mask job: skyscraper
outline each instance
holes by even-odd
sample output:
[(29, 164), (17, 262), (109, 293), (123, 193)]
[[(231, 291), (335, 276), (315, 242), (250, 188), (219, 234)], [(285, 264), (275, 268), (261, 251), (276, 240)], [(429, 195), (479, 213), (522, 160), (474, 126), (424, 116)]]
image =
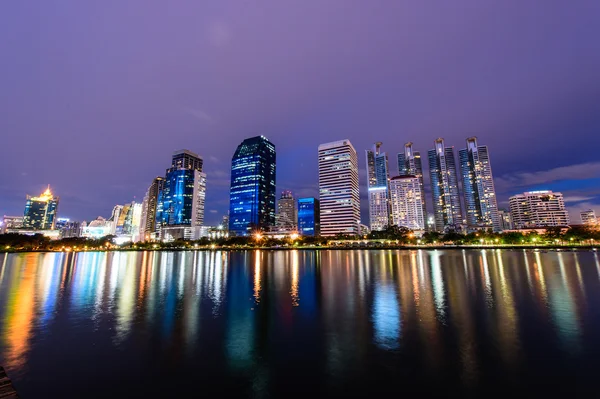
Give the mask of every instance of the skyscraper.
[(420, 152), (414, 151), (412, 142), (407, 142), (404, 147), (404, 152), (397, 155), (399, 176), (414, 176), (418, 178), (421, 192), (422, 212), (425, 220), (427, 220), (426, 198), (424, 184), (422, 162)]
[(142, 217), (140, 230), (141, 240), (148, 240), (151, 238), (152, 234), (156, 232), (156, 216), (159, 193), (163, 190), (165, 180), (163, 177), (157, 176), (153, 181), (146, 193), (142, 205)]
[(380, 231), (390, 224), (389, 193), (389, 176), (388, 159), (387, 154), (380, 151), (382, 143), (377, 141), (372, 150), (366, 150), (366, 162), (368, 185), (369, 214), (371, 231)]
[(508, 210), (504, 209), (499, 209), (498, 212), (499, 217), (501, 225), (501, 230), (503, 231), (508, 230), (512, 230), (513, 228), (512, 218), (511, 214)]
[(321, 235), (328, 236), (339, 234), (357, 235), (359, 231), (360, 217), (360, 203), (357, 153), (348, 139), (319, 145), (318, 152), (320, 207)]
[(319, 200), (315, 198), (310, 197), (308, 198), (302, 198), (298, 199), (298, 228), (299, 234), (306, 236), (316, 236), (320, 235), (320, 217)]
[(54, 197), (50, 189), (50, 185), (39, 197), (27, 196), (26, 206), (24, 211), (23, 226), (25, 228), (37, 230), (47, 230), (54, 229), (57, 215), (57, 210), (59, 199), (58, 197)]
[(471, 137), (466, 140), (466, 148), (459, 151), (460, 164), (463, 181), (463, 188), (466, 210), (467, 225), (469, 230), (486, 229), (501, 230), (501, 222), (499, 218), (495, 191), (489, 154), (487, 146), (478, 146), (476, 137)]
[(279, 229), (291, 231), (297, 229), (297, 215), (296, 202), (293, 196), (291, 191), (283, 191), (279, 200), (277, 204), (277, 211), (276, 224)]
[(580, 211), (580, 215), (582, 223), (586, 225), (594, 225), (598, 224), (598, 220), (596, 216), (595, 211), (591, 209), (588, 210)]
[(434, 141), (435, 148), (428, 151), (429, 164), (434, 210), (436, 230), (441, 232), (449, 228), (453, 229), (462, 223), (462, 216), (456, 164), (455, 160), (453, 147), (445, 147), (443, 138), (439, 138)]
[(392, 215), (392, 220), (393, 224), (402, 227), (406, 227), (418, 232), (424, 232), (426, 227), (425, 215), (423, 213), (421, 184), (420, 179), (416, 176), (405, 175), (401, 176), (393, 177), (390, 182), (390, 192)]
[(276, 156), (275, 147), (264, 135), (245, 139), (237, 148), (232, 159), (230, 195), (229, 232), (238, 235), (248, 235), (252, 229), (267, 229), (275, 224), (276, 178)]
[(539, 228), (561, 226), (567, 226), (569, 223), (569, 218), (567, 210), (566, 210), (562, 193), (547, 191), (537, 191), (527, 192), (510, 197), (509, 201), (513, 224), (516, 229)]
[(198, 228), (203, 225), (206, 187), (206, 176), (202, 171), (202, 158), (189, 150), (180, 150), (173, 153), (171, 168), (167, 169), (162, 189), (159, 193), (157, 201), (156, 218), (156, 229), (161, 230), (161, 239), (166, 239), (162, 231), (166, 228), (170, 228), (170, 235), (174, 238), (193, 238), (199, 234), (195, 234), (191, 228)]

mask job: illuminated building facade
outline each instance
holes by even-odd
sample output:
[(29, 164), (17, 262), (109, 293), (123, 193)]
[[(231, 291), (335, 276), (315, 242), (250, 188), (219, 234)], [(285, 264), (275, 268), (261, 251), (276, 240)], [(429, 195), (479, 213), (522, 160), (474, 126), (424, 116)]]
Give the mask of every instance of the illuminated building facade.
[(101, 217), (96, 218), (98, 219), (91, 221), (88, 225), (83, 221), (81, 228), (81, 236), (83, 237), (96, 239), (101, 238), (105, 236), (113, 234), (114, 225), (112, 221), (106, 219)]
[(253, 230), (266, 230), (275, 225), (276, 179), (276, 154), (275, 147), (265, 136), (257, 136), (244, 140), (237, 148), (232, 158), (230, 194), (229, 227), (229, 232), (239, 236), (248, 235)]
[(388, 158), (386, 153), (380, 151), (382, 143), (377, 141), (372, 150), (366, 150), (366, 162), (368, 186), (368, 197), (369, 209), (370, 231), (382, 231), (386, 226), (390, 224), (389, 182), (389, 177)]
[(405, 227), (417, 232), (424, 232), (426, 227), (425, 215), (423, 213), (421, 183), (419, 177), (415, 176), (406, 175), (404, 176), (398, 176), (391, 179), (390, 184), (391, 212), (393, 224), (401, 227)]
[(450, 229), (456, 229), (462, 222), (461, 202), (460, 200), (457, 171), (453, 147), (445, 147), (443, 138), (437, 138), (434, 143), (434, 149), (428, 150), (428, 155), (435, 221), (435, 226), (436, 230), (441, 232)]
[(306, 236), (320, 236), (320, 207), (319, 200), (315, 198), (310, 197), (308, 198), (302, 198), (298, 199), (298, 234)]
[(159, 193), (163, 190), (165, 179), (159, 176), (153, 179), (153, 181), (146, 193), (142, 205), (142, 215), (140, 225), (140, 234), (143, 241), (150, 239), (152, 234), (156, 232), (156, 216)]
[(409, 142), (404, 145), (404, 152), (398, 153), (397, 157), (399, 176), (414, 176), (418, 178), (421, 192), (422, 213), (427, 221), (427, 215), (426, 199), (423, 175), (422, 161), (420, 152), (414, 151), (412, 142)]
[(580, 215), (582, 224), (589, 225), (594, 225), (598, 224), (598, 219), (597, 219), (595, 211), (591, 209), (588, 210), (580, 211)]
[(478, 146), (476, 137), (471, 137), (466, 140), (466, 148), (459, 151), (460, 166), (463, 180), (463, 190), (466, 212), (467, 227), (469, 230), (488, 229), (492, 229), (497, 232), (501, 230), (501, 224), (499, 216), (490, 160), (487, 146)]
[(502, 231), (507, 230), (512, 230), (513, 226), (511, 214), (508, 210), (504, 209), (499, 209), (498, 212), (499, 217)]
[(24, 213), (23, 223), (23, 227), (27, 229), (40, 230), (53, 230), (55, 227), (59, 198), (54, 196), (50, 190), (50, 186), (38, 197), (27, 196), (27, 200)]
[(349, 140), (341, 140), (339, 141), (322, 144), (318, 147), (319, 187), (320, 215), (321, 224), (320, 228), (322, 236), (334, 236), (338, 234), (359, 235), (360, 213), (360, 203), (357, 153)]
[(4, 215), (2, 223), (0, 227), (0, 233), (4, 234), (7, 230), (22, 229), (23, 227), (24, 217), (22, 216), (10, 216)]
[(294, 231), (297, 227), (297, 215), (296, 202), (293, 196), (291, 191), (283, 191), (277, 203), (277, 207), (276, 224), (278, 229), (281, 230)]
[(538, 228), (562, 226), (568, 226), (569, 222), (569, 218), (567, 210), (566, 210), (562, 193), (547, 191), (532, 191), (510, 197), (509, 202), (514, 228), (519, 229)]

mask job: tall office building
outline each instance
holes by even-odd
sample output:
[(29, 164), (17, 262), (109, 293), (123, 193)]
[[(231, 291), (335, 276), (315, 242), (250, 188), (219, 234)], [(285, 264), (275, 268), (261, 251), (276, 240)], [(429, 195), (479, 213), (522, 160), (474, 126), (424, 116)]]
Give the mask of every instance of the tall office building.
[(38, 197), (28, 196), (27, 197), (23, 221), (23, 227), (27, 229), (40, 230), (47, 230), (54, 229), (57, 216), (57, 210), (59, 198), (54, 196), (49, 187)]
[(393, 177), (390, 182), (390, 195), (392, 220), (393, 224), (402, 227), (406, 227), (417, 232), (424, 232), (426, 227), (426, 219), (423, 213), (421, 183), (419, 177), (415, 176), (406, 175), (402, 176)]
[(381, 151), (382, 142), (376, 142), (372, 150), (366, 150), (366, 162), (368, 185), (368, 197), (369, 207), (370, 231), (380, 231), (390, 224), (389, 184), (389, 176), (388, 159), (387, 154)]
[[(206, 188), (206, 176), (202, 171), (202, 158), (189, 150), (180, 150), (173, 154), (171, 167), (167, 169), (162, 189), (158, 194), (156, 210), (156, 227), (160, 232), (161, 239), (192, 238), (199, 237), (199, 229), (196, 233), (194, 229), (204, 224), (204, 212)], [(165, 233), (168, 229), (170, 238), (166, 237)]]
[(466, 148), (459, 151), (460, 166), (463, 180), (463, 189), (466, 211), (467, 226), (469, 230), (488, 229), (492, 229), (497, 232), (501, 230), (501, 222), (498, 213), (496, 196), (493, 179), (488, 149), (487, 146), (478, 146), (476, 137), (471, 137), (466, 139)]
[(360, 204), (357, 154), (349, 139), (319, 145), (318, 150), (319, 181), (321, 236), (333, 236), (337, 234), (359, 235), (360, 213)]
[(399, 176), (416, 176), (419, 180), (419, 184), (421, 192), (422, 210), (425, 220), (427, 219), (426, 197), (424, 184), (422, 162), (420, 152), (414, 151), (412, 141), (405, 144), (403, 153), (398, 153), (397, 157)]
[(278, 199), (277, 208), (276, 224), (279, 229), (291, 231), (297, 229), (297, 215), (296, 202), (293, 196), (291, 191), (283, 191), (279, 200)]
[(245, 139), (237, 148), (232, 159), (230, 195), (229, 228), (230, 233), (241, 235), (251, 234), (252, 229), (268, 229), (275, 224), (276, 180), (276, 154), (275, 147), (264, 135)]
[(516, 229), (539, 228), (562, 226), (568, 226), (569, 222), (569, 218), (568, 213), (565, 207), (563, 196), (561, 193), (549, 191), (533, 191), (512, 196), (509, 200), (510, 208), (513, 224)]
[(508, 210), (504, 209), (499, 209), (498, 212), (499, 217), (502, 231), (508, 230), (512, 230), (513, 226), (511, 214)]
[(156, 232), (156, 216), (159, 193), (163, 190), (165, 180), (163, 177), (157, 176), (149, 187), (144, 197), (142, 205), (142, 214), (140, 226), (140, 233), (142, 241), (148, 240), (152, 238), (152, 234)]
[(428, 155), (435, 221), (436, 230), (441, 232), (449, 228), (454, 228), (462, 223), (462, 217), (460, 197), (459, 193), (457, 171), (453, 147), (445, 147), (443, 138), (439, 138), (434, 142), (435, 148), (428, 151)]
[(591, 209), (587, 210), (585, 210), (580, 212), (581, 222), (586, 225), (594, 225), (598, 224), (598, 220), (596, 216), (595, 211)]
[(309, 197), (307, 198), (302, 198), (298, 199), (298, 233), (304, 236), (320, 236), (320, 209), (319, 200), (315, 198)]

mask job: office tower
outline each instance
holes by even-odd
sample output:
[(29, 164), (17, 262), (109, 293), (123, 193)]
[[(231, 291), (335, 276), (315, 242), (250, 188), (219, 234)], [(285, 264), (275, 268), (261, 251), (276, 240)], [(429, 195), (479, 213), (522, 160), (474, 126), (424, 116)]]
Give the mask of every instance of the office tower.
[(199, 234), (199, 227), (204, 223), (204, 213), (206, 186), (206, 176), (202, 171), (202, 158), (189, 150), (180, 150), (173, 154), (171, 168), (167, 169), (162, 189), (158, 195), (156, 211), (156, 229), (160, 231), (161, 240), (169, 240), (168, 236), (174, 239), (180, 238), (189, 239), (195, 239)]
[(594, 225), (598, 224), (598, 220), (597, 218), (594, 210), (588, 209), (590, 210), (581, 211), (580, 215), (581, 219), (581, 222), (586, 225)]
[(416, 176), (405, 175), (401, 176), (393, 177), (390, 182), (390, 195), (392, 220), (393, 224), (402, 227), (406, 227), (417, 232), (424, 232), (426, 227), (425, 215), (423, 213), (421, 183), (421, 179)]
[(435, 221), (436, 230), (441, 232), (447, 229), (453, 229), (462, 223), (462, 216), (460, 199), (458, 185), (458, 179), (453, 147), (445, 147), (443, 138), (439, 138), (434, 142), (435, 148), (428, 151), (429, 164)]
[(512, 196), (509, 200), (510, 208), (513, 224), (516, 229), (539, 228), (559, 226), (568, 226), (569, 222), (569, 217), (565, 205), (562, 193), (554, 193), (551, 191), (533, 191)]
[(471, 137), (466, 139), (466, 148), (459, 151), (460, 166), (463, 180), (463, 194), (464, 194), (466, 217), (468, 229), (472, 231), (480, 229), (492, 229), (497, 232), (501, 230), (501, 222), (499, 218), (495, 191), (489, 154), (487, 146), (478, 146), (476, 137)]
[[(416, 176), (419, 180), (421, 193), (422, 209), (422, 214), (427, 222), (427, 215), (426, 200), (422, 163), (420, 152), (414, 151), (412, 141), (405, 144), (403, 153), (398, 153), (397, 157), (399, 176)], [(426, 224), (426, 229), (428, 228)]]
[(320, 236), (320, 209), (319, 200), (315, 198), (309, 197), (307, 198), (302, 198), (298, 199), (298, 233), (304, 236)]
[(276, 224), (278, 229), (291, 231), (297, 229), (297, 214), (296, 203), (291, 191), (283, 191), (279, 200), (278, 199), (277, 208)]
[(54, 197), (48, 185), (48, 188), (38, 197), (27, 196), (27, 200), (24, 213), (23, 224), (24, 228), (36, 230), (47, 230), (54, 229), (55, 226), (57, 210), (59, 199), (58, 197)]
[(333, 236), (337, 234), (352, 235), (359, 235), (360, 213), (360, 204), (357, 154), (349, 139), (319, 145), (318, 149), (319, 183), (321, 232), (321, 236)]
[(147, 240), (151, 239), (152, 234), (156, 232), (156, 216), (158, 199), (159, 193), (163, 190), (165, 178), (157, 176), (149, 187), (145, 195), (142, 205), (142, 214), (140, 230), (141, 240)]
[(79, 237), (81, 228), (80, 223), (76, 221), (72, 221), (67, 218), (56, 218), (55, 229), (59, 230), (59, 234), (60, 238), (66, 238)]
[(387, 154), (380, 151), (382, 143), (377, 141), (372, 150), (366, 150), (366, 162), (368, 186), (368, 197), (369, 207), (370, 231), (380, 231), (390, 224), (389, 193), (389, 176), (388, 159)]
[(276, 155), (275, 146), (263, 135), (246, 139), (237, 147), (232, 159), (230, 195), (229, 231), (237, 235), (244, 235), (251, 234), (253, 230), (266, 230), (275, 225), (276, 179)]
[(512, 230), (513, 228), (512, 218), (510, 213), (508, 210), (504, 209), (499, 209), (498, 212), (499, 217), (502, 231), (508, 230)]

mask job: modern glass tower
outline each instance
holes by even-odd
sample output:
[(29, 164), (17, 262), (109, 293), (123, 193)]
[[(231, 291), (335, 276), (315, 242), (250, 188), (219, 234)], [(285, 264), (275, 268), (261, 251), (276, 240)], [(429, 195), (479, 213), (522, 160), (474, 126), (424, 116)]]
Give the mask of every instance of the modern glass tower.
[(56, 220), (56, 216), (59, 199), (58, 197), (54, 197), (49, 186), (39, 197), (27, 196), (26, 206), (24, 211), (23, 226), (25, 228), (37, 230), (47, 230), (54, 229)]
[(422, 162), (420, 152), (414, 151), (412, 141), (405, 144), (403, 153), (398, 153), (397, 157), (399, 176), (416, 176), (419, 180), (419, 186), (421, 191), (420, 195), (421, 199), (422, 212), (425, 222), (427, 219), (427, 214), (425, 190), (424, 186)]
[(157, 176), (148, 189), (145, 195), (142, 206), (142, 216), (140, 233), (142, 240), (149, 240), (152, 234), (156, 232), (156, 216), (159, 193), (163, 190), (165, 180), (163, 177)]
[(334, 236), (338, 234), (359, 235), (360, 213), (360, 203), (357, 153), (349, 140), (338, 141), (319, 145), (318, 154), (320, 206), (321, 236)]
[(368, 185), (369, 214), (371, 231), (380, 231), (390, 224), (389, 180), (388, 158), (386, 153), (380, 151), (382, 143), (377, 141), (372, 150), (366, 150), (366, 162)]
[(453, 147), (445, 147), (443, 138), (439, 138), (434, 141), (435, 148), (428, 151), (428, 155), (435, 221), (436, 230), (441, 232), (447, 229), (456, 229), (462, 222), (462, 216), (458, 182), (457, 171)]
[(471, 137), (466, 140), (467, 148), (459, 151), (459, 157), (461, 170), (463, 181), (463, 190), (465, 202), (467, 224), (469, 230), (486, 229), (492, 229), (495, 231), (502, 231), (501, 224), (498, 212), (497, 203), (488, 149), (487, 146), (477, 146), (477, 137)]
[(306, 236), (316, 236), (320, 235), (320, 213), (319, 206), (320, 208), (319, 200), (315, 198), (310, 197), (308, 198), (302, 198), (298, 199), (298, 228), (299, 234)]
[(237, 148), (232, 159), (230, 194), (229, 232), (238, 235), (246, 235), (255, 229), (267, 229), (275, 224), (276, 182), (276, 154), (275, 147), (264, 135), (245, 139)]

